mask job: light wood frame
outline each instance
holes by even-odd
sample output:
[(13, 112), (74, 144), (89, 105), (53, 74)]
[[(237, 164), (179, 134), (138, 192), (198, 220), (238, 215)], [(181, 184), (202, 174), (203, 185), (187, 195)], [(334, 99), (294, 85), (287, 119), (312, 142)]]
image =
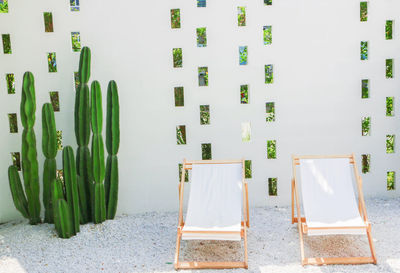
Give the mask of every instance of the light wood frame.
[[(292, 185), (292, 192), (291, 196), (292, 202), (292, 224), (297, 223), (299, 234), (302, 265), (314, 265), (337, 264), (365, 264), (370, 263), (377, 264), (377, 259), (371, 233), (371, 225), (368, 220), (362, 189), (362, 180), (357, 168), (355, 157), (354, 153), (350, 155), (326, 155), (322, 156), (318, 155), (298, 156), (292, 156), (292, 168), (293, 172)], [(300, 203), (299, 201), (298, 186), (296, 175), (296, 166), (300, 164), (300, 159), (324, 159), (327, 158), (349, 158), (349, 164), (353, 165), (354, 174), (357, 182), (358, 200), (358, 206), (360, 214), (365, 224), (363, 227), (350, 227), (356, 229), (365, 228), (368, 238), (371, 255), (370, 257), (319, 257), (309, 258), (305, 257), (304, 250), (303, 234), (307, 234), (310, 229), (307, 225), (306, 218), (301, 216)], [(335, 227), (330, 229), (349, 229), (349, 227)], [(314, 227), (311, 229), (327, 229), (323, 227)], [(294, 203), (296, 203), (297, 217), (295, 214)]]
[[(240, 160), (213, 160), (191, 161), (184, 159), (181, 174), (181, 179), (179, 185), (179, 215), (177, 232), (176, 247), (174, 266), (176, 270), (181, 269), (219, 269), (248, 268), (247, 232), (247, 228), (250, 228), (249, 215), (248, 186), (245, 177), (245, 163), (244, 159)], [(179, 261), (180, 243), (183, 233), (190, 233), (190, 231), (183, 231), (184, 224), (183, 217), (183, 202), (185, 174), (186, 170), (191, 170), (193, 164), (236, 164), (238, 163), (242, 164), (243, 202), (243, 220), (241, 223), (241, 229), (240, 234), (244, 241), (244, 261), (236, 262), (207, 262), (185, 261)], [(214, 233), (230, 234), (237, 232), (221, 231), (205, 231), (201, 233), (216, 234)], [(197, 230), (196, 233), (200, 233)]]

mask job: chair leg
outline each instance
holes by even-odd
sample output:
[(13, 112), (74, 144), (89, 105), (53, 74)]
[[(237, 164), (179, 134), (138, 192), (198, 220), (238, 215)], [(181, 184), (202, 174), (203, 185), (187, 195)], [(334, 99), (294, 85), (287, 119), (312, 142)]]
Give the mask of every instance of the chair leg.
[(301, 223), (302, 222), (298, 223), (299, 234), (300, 240), (300, 247), (301, 257), (302, 265), (306, 264), (305, 263), (304, 247), (304, 243), (303, 232), (301, 227)]
[(250, 223), (249, 218), (250, 218), (249, 213), (249, 205), (248, 190), (248, 185), (246, 182), (245, 186), (246, 196), (246, 206), (247, 214), (246, 218), (247, 216), (246, 223), (248, 229), (250, 227)]
[(297, 189), (294, 178), (292, 181), (292, 212), (293, 214), (292, 219), (292, 223), (294, 223), (294, 201), (296, 201), (297, 220), (299, 235), (300, 245), (301, 257), (302, 265), (306, 264), (305, 263), (304, 247), (303, 234), (302, 226), (301, 213), (300, 207), (298, 194)]
[(295, 222), (294, 217), (294, 182), (295, 184), (294, 179), (292, 179), (291, 188), (291, 208), (292, 224), (296, 223)]
[(248, 269), (248, 256), (247, 241), (247, 231), (248, 230), (244, 229), (244, 262), (245, 266), (244, 268)]
[(377, 264), (377, 260), (374, 246), (372, 237), (371, 232), (371, 227), (369, 223), (369, 226), (367, 230), (367, 233), (370, 249), (374, 265), (375, 264)]
[(174, 263), (175, 270), (179, 269), (178, 268), (179, 260), (180, 246), (181, 236), (181, 232), (179, 228), (178, 227), (177, 236), (176, 245), (176, 249)]

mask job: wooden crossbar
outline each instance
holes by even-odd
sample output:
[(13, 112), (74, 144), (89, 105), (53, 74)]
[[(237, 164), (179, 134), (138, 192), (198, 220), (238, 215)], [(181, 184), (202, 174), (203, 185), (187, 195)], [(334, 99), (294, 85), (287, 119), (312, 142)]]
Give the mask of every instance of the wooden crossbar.
[(328, 156), (322, 155), (305, 155), (301, 156), (293, 156), (293, 161), (295, 165), (300, 165), (300, 159), (326, 159), (343, 158), (348, 158), (350, 164), (354, 164), (355, 162), (352, 155), (326, 155)]
[[(371, 233), (371, 226), (368, 220), (362, 189), (362, 179), (358, 172), (357, 166), (354, 153), (350, 155), (318, 155), (292, 156), (292, 169), (293, 173), (292, 184), (292, 192), (291, 196), (292, 202), (292, 224), (297, 223), (298, 225), (302, 265), (313, 265), (336, 264), (360, 264), (371, 263), (376, 264), (377, 260), (374, 246)], [(313, 227), (311, 228), (307, 226), (307, 222), (305, 217), (301, 217), (301, 213), (296, 174), (296, 166), (300, 164), (300, 159), (323, 159), (326, 158), (349, 158), (349, 162), (353, 167), (354, 174), (357, 182), (358, 198), (359, 211), (366, 226), (348, 227)], [(369, 243), (371, 253), (371, 257), (335, 257), (325, 258), (321, 257), (307, 258), (304, 254), (304, 248), (303, 233), (306, 234), (310, 229), (317, 230), (321, 230), (328, 229), (332, 230), (351, 229), (363, 229), (365, 227)], [(297, 214), (295, 217), (295, 203)]]
[(244, 268), (248, 269), (247, 263), (243, 262), (187, 262), (183, 261), (177, 263), (177, 268), (182, 269), (225, 269)]
[(189, 231), (185, 230), (184, 232), (183, 230), (180, 232), (190, 234), (231, 234), (233, 235), (242, 233), (239, 231), (206, 231), (202, 230), (196, 231)]
[[(179, 186), (179, 214), (176, 247), (174, 266), (176, 270), (181, 269), (219, 269), (248, 268), (248, 260), (247, 237), (247, 229), (250, 225), (249, 220), (249, 212), (248, 189), (247, 183), (245, 180), (245, 168), (244, 159), (240, 160), (213, 160), (191, 161), (184, 159), (182, 169), (181, 178)], [(193, 164), (238, 164), (238, 163), (242, 164), (242, 182), (243, 188), (242, 192), (243, 196), (243, 221), (240, 222), (242, 227), (240, 232), (224, 231), (183, 231), (184, 224), (183, 217), (183, 202), (185, 174), (185, 170), (191, 170)], [(238, 262), (207, 262), (185, 261), (179, 261), (180, 243), (183, 233), (225, 234), (238, 234), (239, 232), (244, 241), (244, 261)]]
[(292, 157), (294, 160), (303, 159), (321, 159), (338, 158), (347, 158), (352, 159), (353, 157), (353, 155), (351, 153), (350, 155), (346, 154), (344, 155), (295, 155)]
[(366, 229), (369, 227), (365, 226), (353, 226), (343, 227), (345, 226), (341, 227), (308, 227), (307, 225), (307, 229), (310, 230), (335, 230), (352, 229)]
[(200, 161), (186, 161), (186, 163), (184, 167), (182, 167), (186, 170), (191, 170), (193, 164), (241, 164), (242, 162), (242, 160), (202, 160)]
[(362, 264), (375, 263), (374, 259), (371, 257), (329, 257), (323, 258), (325, 257), (320, 257), (318, 258), (305, 258), (302, 263), (304, 265), (322, 265), (343, 264)]

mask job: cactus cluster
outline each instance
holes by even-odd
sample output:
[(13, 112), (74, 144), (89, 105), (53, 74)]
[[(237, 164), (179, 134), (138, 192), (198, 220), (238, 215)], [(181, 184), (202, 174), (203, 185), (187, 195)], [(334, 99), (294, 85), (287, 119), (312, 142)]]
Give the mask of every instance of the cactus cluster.
[[(81, 52), (78, 73), (80, 83), (76, 91), (75, 108), (75, 133), (78, 146), (75, 159), (73, 149), (69, 146), (64, 147), (62, 155), (64, 182), (57, 178), (57, 167), (56, 163), (57, 149), (57, 134), (53, 107), (51, 103), (45, 103), (42, 108), (42, 150), (45, 157), (43, 172), (43, 202), (45, 210), (44, 221), (48, 223), (53, 223), (60, 238), (69, 238), (80, 231), (80, 224), (84, 224), (89, 222), (100, 223), (108, 219), (114, 219), (117, 210), (118, 194), (118, 154), (120, 136), (119, 121), (119, 101), (116, 81), (110, 81), (108, 85), (107, 98), (106, 133), (107, 164), (105, 164), (102, 130), (103, 125), (102, 96), (99, 81), (93, 81), (89, 91), (89, 86), (91, 53), (89, 47), (84, 47)], [(33, 73), (27, 72), (24, 74), (21, 103), (21, 118), (24, 129), (22, 136), (22, 168), (24, 183), (23, 187), (17, 168), (13, 165), (9, 166), (8, 173), (11, 193), (16, 208), (25, 217), (29, 219), (31, 224), (36, 224), (40, 223), (39, 176), (35, 135), (34, 130), (36, 105)], [(91, 152), (88, 147), (92, 130)]]
[(22, 135), (22, 145), (21, 149), (22, 153), (22, 169), (25, 192), (22, 186), (20, 178), (17, 170), (14, 166), (10, 166), (8, 172), (10, 187), (14, 203), (16, 207), (24, 217), (28, 218), (31, 224), (37, 224), (41, 222), (40, 213), (41, 206), (39, 196), (40, 192), (39, 185), (39, 176), (36, 145), (36, 138), (34, 130), (36, 105), (35, 89), (34, 84), (34, 78), (32, 72), (25, 72), (23, 79), (23, 83), (20, 110), (21, 119), (24, 129)]
[[(75, 132), (78, 145), (77, 158), (78, 185), (80, 201), (81, 219), (81, 223), (85, 223), (91, 220), (95, 223), (100, 223), (108, 219), (113, 219), (116, 213), (118, 196), (118, 163), (117, 154), (119, 146), (119, 107), (117, 86), (114, 80), (108, 84), (107, 103), (106, 146), (108, 151), (107, 164), (105, 166), (104, 145), (102, 134), (103, 119), (101, 87), (99, 81), (93, 81), (90, 88), (90, 96), (89, 91), (88, 82), (90, 77), (91, 57), (91, 53), (89, 47), (84, 47), (81, 53), (79, 69), (79, 74), (80, 84), (77, 91), (75, 106)], [(90, 130), (92, 130), (92, 141), (91, 152), (89, 152), (88, 145), (90, 137)]]

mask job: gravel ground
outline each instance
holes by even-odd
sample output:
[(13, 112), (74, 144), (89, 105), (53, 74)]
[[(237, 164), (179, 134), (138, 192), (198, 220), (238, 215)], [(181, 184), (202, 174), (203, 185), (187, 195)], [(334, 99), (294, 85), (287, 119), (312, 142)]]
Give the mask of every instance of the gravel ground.
[[(81, 227), (81, 232), (76, 236), (67, 240), (57, 238), (52, 225), (44, 224), (36, 226), (29, 226), (26, 221), (12, 222), (0, 225), (0, 273), (25, 272), (54, 272), (175, 272), (172, 265), (175, 249), (177, 213), (147, 213), (134, 215), (125, 215), (99, 225), (88, 224)], [(367, 209), (372, 226), (372, 230), (378, 259), (378, 265), (338, 266), (313, 266), (301, 267), (300, 262), (299, 239), (296, 225), (290, 225), (290, 207), (264, 208), (251, 208), (251, 228), (248, 234), (249, 260), (249, 269), (185, 271), (181, 272), (233, 272), (237, 273), (248, 272), (322, 272), (400, 272), (400, 198), (388, 200), (376, 199), (367, 200)], [(306, 239), (306, 254), (313, 255), (369, 255), (367, 239), (359, 236), (331, 236), (326, 238), (316, 237)], [(182, 241), (181, 260), (197, 259), (211, 261), (217, 259), (241, 259), (243, 253), (241, 243), (233, 242)]]

